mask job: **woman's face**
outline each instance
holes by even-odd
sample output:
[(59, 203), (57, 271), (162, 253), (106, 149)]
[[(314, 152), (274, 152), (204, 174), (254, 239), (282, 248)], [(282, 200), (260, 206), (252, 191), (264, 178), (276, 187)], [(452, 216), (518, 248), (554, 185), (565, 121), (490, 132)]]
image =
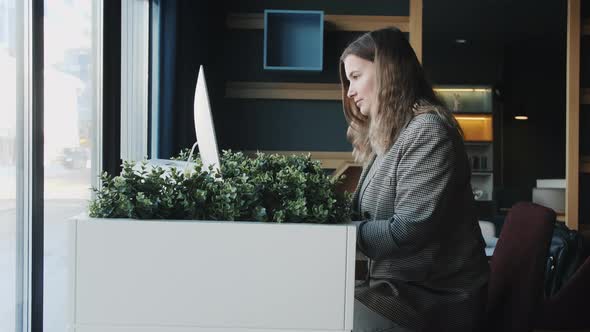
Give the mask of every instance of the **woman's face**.
[(346, 74), (350, 84), (347, 94), (348, 98), (352, 98), (362, 114), (366, 116), (369, 116), (371, 108), (371, 104), (376, 101), (376, 93), (375, 89), (376, 83), (376, 71), (374, 63), (354, 55), (349, 55), (343, 60)]

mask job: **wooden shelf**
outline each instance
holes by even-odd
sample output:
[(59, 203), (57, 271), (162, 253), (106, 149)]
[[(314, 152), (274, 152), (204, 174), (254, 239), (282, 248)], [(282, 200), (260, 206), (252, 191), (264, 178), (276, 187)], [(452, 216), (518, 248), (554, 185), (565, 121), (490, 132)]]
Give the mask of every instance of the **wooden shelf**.
[[(226, 97), (230, 98), (253, 99), (298, 99), (321, 100), (342, 100), (340, 83), (302, 83), (280, 82), (274, 82), (230, 81), (226, 83)], [(472, 112), (453, 112), (453, 115), (466, 117), (481, 116), (489, 116), (490, 112), (482, 112), (478, 113)]]
[(493, 171), (491, 170), (485, 170), (483, 171), (472, 171), (472, 176), (491, 176), (493, 175)]
[(580, 95), (581, 97), (581, 104), (590, 104), (590, 89), (588, 88), (584, 88), (586, 89), (581, 89)]
[(312, 100), (341, 100), (342, 94), (340, 84), (324, 83), (289, 83), (267, 82), (228, 82), (226, 85), (226, 97), (231, 98), (256, 99), (289, 99)]
[[(409, 32), (410, 17), (406, 16), (385, 16), (363, 15), (324, 15), (325, 29), (333, 31), (369, 31), (390, 26), (394, 26), (405, 32)], [(231, 29), (264, 29), (264, 17), (262, 13), (229, 13), (226, 20), (227, 27)]]
[(491, 141), (485, 141), (469, 140), (465, 140), (465, 145), (468, 146), (479, 146), (483, 147), (486, 146), (490, 146)]
[(357, 32), (370, 31), (387, 27), (394, 26), (404, 32), (409, 32), (409, 26), (410, 18), (406, 16), (377, 16), (355, 15), (326, 15), (326, 27), (328, 30), (339, 31), (359, 31)]

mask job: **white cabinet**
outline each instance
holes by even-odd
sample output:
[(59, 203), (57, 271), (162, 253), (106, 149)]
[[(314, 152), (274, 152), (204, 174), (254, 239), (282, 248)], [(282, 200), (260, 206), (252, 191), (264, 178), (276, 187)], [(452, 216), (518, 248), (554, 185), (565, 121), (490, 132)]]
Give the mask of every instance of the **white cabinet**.
[(353, 319), (356, 228), (352, 225), (287, 224), (250, 222), (95, 219), (79, 216), (70, 222), (70, 320), (69, 331), (85, 332), (178, 331), (276, 331), (351, 331)]

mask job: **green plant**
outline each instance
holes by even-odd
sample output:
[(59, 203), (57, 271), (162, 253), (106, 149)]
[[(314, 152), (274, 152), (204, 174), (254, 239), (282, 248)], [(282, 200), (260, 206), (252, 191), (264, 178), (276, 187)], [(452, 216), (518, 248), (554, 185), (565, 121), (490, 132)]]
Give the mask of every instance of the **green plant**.
[[(340, 223), (350, 219), (351, 194), (338, 192), (335, 188), (341, 179), (335, 179), (324, 173), (318, 161), (312, 160), (310, 156), (283, 156), (275, 154), (258, 153), (253, 159), (240, 152), (223, 151), (220, 162), (223, 179), (210, 170), (204, 170), (198, 154), (191, 172), (183, 172), (174, 168), (166, 172), (160, 167), (148, 168), (145, 162), (140, 164), (125, 162), (121, 175), (113, 177), (106, 174), (101, 175), (102, 186), (95, 190), (95, 198), (90, 202), (89, 216), (99, 218), (174, 219), (215, 220), (240, 220), (280, 222), (329, 223)], [(188, 153), (184, 150), (177, 159), (187, 159)]]

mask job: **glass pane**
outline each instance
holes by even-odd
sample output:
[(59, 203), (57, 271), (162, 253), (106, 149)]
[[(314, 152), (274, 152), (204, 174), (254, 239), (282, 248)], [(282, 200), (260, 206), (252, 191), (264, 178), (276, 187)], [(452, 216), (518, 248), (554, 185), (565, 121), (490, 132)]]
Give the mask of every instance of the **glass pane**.
[(16, 252), (16, 185), (17, 179), (16, 170), (17, 90), (17, 66), (16, 21), (18, 16), (16, 10), (16, 0), (0, 0), (0, 149), (0, 282), (0, 331), (14, 331), (16, 319), (15, 309), (16, 299), (16, 278), (17, 273)]
[(45, 52), (45, 87), (44, 160), (45, 168), (44, 191), (45, 244), (44, 263), (44, 331), (51, 332), (66, 331), (68, 314), (66, 301), (70, 285), (67, 279), (68, 245), (67, 220), (71, 217), (86, 211), (88, 201), (91, 196), (91, 159), (93, 120), (93, 93), (95, 86), (93, 79), (93, 57), (95, 53), (93, 49), (93, 0), (52, 0), (45, 2), (44, 32)]
[(492, 113), (492, 89), (488, 87), (458, 86), (439, 86), (434, 89), (437, 94), (449, 109), (454, 112), (467, 113)]

